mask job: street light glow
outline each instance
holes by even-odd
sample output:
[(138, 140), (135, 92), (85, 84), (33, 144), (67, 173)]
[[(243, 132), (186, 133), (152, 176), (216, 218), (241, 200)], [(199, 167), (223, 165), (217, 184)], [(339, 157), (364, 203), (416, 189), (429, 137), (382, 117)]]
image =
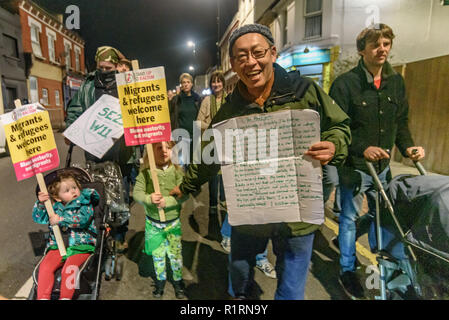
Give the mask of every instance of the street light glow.
[(189, 66), (189, 69), (190, 71), (194, 71), (194, 67), (193, 66)]
[(188, 41), (187, 44), (189, 47), (195, 47), (195, 43), (192, 41)]

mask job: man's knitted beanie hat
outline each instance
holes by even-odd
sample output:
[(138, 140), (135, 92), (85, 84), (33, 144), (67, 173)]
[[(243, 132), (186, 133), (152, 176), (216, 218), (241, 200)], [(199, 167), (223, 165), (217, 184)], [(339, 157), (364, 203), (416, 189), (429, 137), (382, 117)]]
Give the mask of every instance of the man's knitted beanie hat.
[(266, 38), (270, 45), (274, 45), (274, 40), (272, 34), (270, 30), (267, 26), (259, 24), (249, 24), (241, 27), (233, 31), (229, 39), (229, 54), (232, 58), (232, 49), (235, 42), (238, 38), (245, 34), (250, 33), (258, 33), (262, 35)]

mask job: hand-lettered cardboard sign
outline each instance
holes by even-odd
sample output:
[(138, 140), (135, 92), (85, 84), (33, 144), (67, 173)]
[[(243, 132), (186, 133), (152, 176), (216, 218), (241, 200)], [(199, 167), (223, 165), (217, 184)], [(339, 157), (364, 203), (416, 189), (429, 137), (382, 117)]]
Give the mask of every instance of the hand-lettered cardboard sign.
[(101, 159), (104, 155), (123, 134), (123, 123), (118, 99), (112, 96), (104, 94), (75, 121), (63, 132), (64, 136), (78, 146), (97, 157)]
[(151, 68), (143, 69), (122, 73), (116, 75), (117, 84), (123, 119), (125, 139), (126, 145), (131, 146), (135, 145), (150, 144), (165, 141), (169, 141), (171, 137), (171, 129), (164, 67)]
[(213, 128), (220, 132), (213, 135), (217, 146), (218, 156), (221, 164), (230, 224), (234, 226), (239, 225), (276, 223), (281, 222), (306, 222), (317, 225), (324, 223), (324, 213), (322, 193), (322, 169), (319, 161), (304, 155), (311, 145), (320, 141), (320, 117), (318, 113), (312, 110), (288, 110), (271, 113), (260, 114), (234, 118), (214, 125)]
[(44, 107), (38, 103), (35, 103), (22, 106), (8, 113), (1, 115), (1, 121), (5, 130), (5, 134), (16, 175), (18, 181), (29, 178), (35, 175), (58, 167), (59, 165), (59, 157), (48, 113)]

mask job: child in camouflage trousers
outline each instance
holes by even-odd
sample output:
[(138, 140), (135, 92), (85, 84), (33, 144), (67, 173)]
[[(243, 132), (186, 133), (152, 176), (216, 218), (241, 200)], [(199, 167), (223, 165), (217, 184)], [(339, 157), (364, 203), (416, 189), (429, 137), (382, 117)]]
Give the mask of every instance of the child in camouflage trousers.
[[(181, 200), (169, 195), (170, 191), (182, 182), (183, 172), (181, 168), (171, 163), (171, 150), (175, 143), (170, 141), (152, 144), (157, 171), (160, 189), (160, 193), (156, 193), (154, 188), (148, 163), (148, 157), (144, 153), (144, 163), (139, 174), (136, 179), (136, 184), (133, 190), (133, 197), (135, 201), (143, 205), (146, 213), (145, 240), (145, 246), (144, 253), (152, 256), (156, 275), (155, 288), (152, 295), (156, 298), (162, 297), (167, 277), (166, 274), (166, 256), (168, 256), (173, 274), (173, 286), (175, 290), (176, 297), (180, 299), (184, 298), (184, 285), (182, 279), (182, 271), (183, 263), (182, 259), (181, 230), (181, 223), (179, 218), (181, 209)], [(163, 208), (165, 213), (166, 221), (160, 221), (159, 212), (159, 208)]]
[[(49, 193), (38, 191), (38, 198), (33, 209), (33, 220), (40, 224), (50, 224), (50, 236), (46, 250), (46, 254), (39, 268), (37, 295), (38, 300), (50, 300), (54, 281), (54, 274), (59, 268), (63, 267), (61, 274), (61, 286), (59, 299), (64, 300), (71, 299), (77, 287), (76, 279), (79, 268), (95, 250), (96, 238), (97, 231), (95, 226), (93, 205), (97, 204), (99, 200), (99, 194), (93, 189), (85, 189), (81, 190), (81, 186), (74, 176), (69, 173), (59, 173), (56, 178), (48, 187)], [(51, 226), (56, 225), (69, 234), (67, 250), (67, 255), (61, 258)], [(44, 204), (48, 199), (52, 200), (55, 215), (50, 219)]]

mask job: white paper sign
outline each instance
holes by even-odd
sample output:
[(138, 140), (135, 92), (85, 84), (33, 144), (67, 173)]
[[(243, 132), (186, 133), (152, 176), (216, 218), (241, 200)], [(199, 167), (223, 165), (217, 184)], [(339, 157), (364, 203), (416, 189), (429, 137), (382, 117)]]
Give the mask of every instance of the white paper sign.
[(86, 151), (101, 159), (105, 153), (112, 147), (115, 141), (123, 135), (123, 124), (119, 100), (112, 96), (104, 94), (73, 123), (63, 132), (63, 135), (75, 144), (79, 146)]
[(324, 213), (322, 193), (322, 170), (320, 162), (304, 155), (311, 145), (320, 141), (320, 118), (318, 112), (311, 110), (288, 110), (271, 113), (259, 114), (235, 118), (221, 122), (212, 127), (220, 131), (222, 145), (217, 147), (219, 158), (222, 165), (222, 171), (229, 217), (229, 223), (234, 226), (239, 225), (276, 223), (281, 222), (306, 222), (318, 225), (324, 223)]

